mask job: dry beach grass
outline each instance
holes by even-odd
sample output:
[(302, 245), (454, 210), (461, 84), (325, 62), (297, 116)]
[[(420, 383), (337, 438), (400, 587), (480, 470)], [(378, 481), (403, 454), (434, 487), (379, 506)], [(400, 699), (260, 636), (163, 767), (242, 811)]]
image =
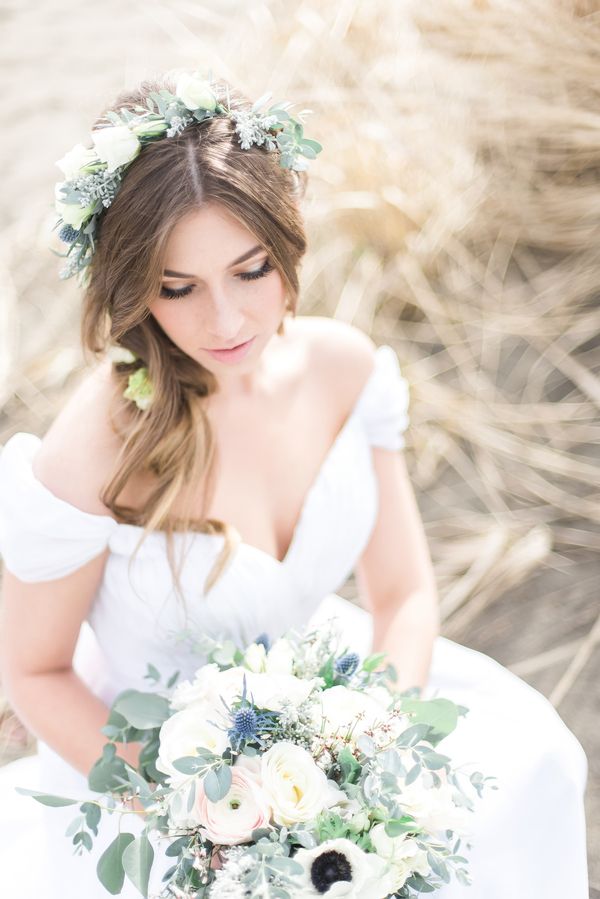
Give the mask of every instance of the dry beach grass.
[[(487, 652), (546, 694), (583, 743), (589, 758), (590, 881), (600, 887), (600, 778), (597, 733), (600, 619), (597, 597), (600, 539), (599, 419), (600, 393), (600, 252), (600, 3), (595, 0), (370, 0), (339, 0), (329, 5), (310, 0), (203, 0), (151, 0), (145, 5), (51, 0), (42, 6), (26, 1), (0, 4), (5, 47), (0, 63), (6, 121), (1, 152), (5, 176), (0, 229), (0, 446), (18, 429), (42, 434), (81, 374), (76, 286), (56, 279), (57, 261), (48, 251), (55, 160), (84, 135), (103, 100), (137, 76), (172, 66), (211, 68), (257, 96), (268, 90), (313, 109), (306, 131), (325, 147), (313, 168), (306, 208), (312, 248), (303, 271), (303, 314), (328, 314), (352, 322), (395, 348), (412, 391), (407, 454), (437, 573), (445, 636)], [(4, 734), (5, 758), (30, 750), (32, 742), (7, 711)]]

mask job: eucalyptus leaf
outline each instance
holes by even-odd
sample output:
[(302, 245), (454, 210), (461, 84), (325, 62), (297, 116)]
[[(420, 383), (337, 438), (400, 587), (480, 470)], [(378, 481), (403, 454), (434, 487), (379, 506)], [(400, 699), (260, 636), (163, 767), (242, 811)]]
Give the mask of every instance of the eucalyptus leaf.
[(191, 813), (195, 803), (196, 797), (196, 782), (192, 781), (191, 783), (187, 800), (186, 809), (187, 813)]
[(139, 729), (148, 729), (161, 726), (170, 715), (169, 700), (156, 694), (137, 691), (132, 689), (122, 692), (113, 705), (114, 710), (124, 716), (130, 724)]
[(452, 761), (448, 756), (446, 756), (433, 752), (432, 752), (425, 755), (423, 760), (426, 766), (431, 770), (438, 770), (444, 767)]
[(269, 866), (276, 871), (292, 876), (297, 875), (301, 875), (304, 871), (303, 867), (300, 863), (289, 857), (275, 856), (269, 860)]
[(421, 772), (421, 766), (417, 763), (413, 768), (412, 767), (406, 776), (405, 781), (405, 785), (407, 786), (413, 783), (418, 777)]
[(80, 845), (84, 847), (87, 851), (91, 851), (93, 844), (91, 836), (85, 831), (81, 831), (75, 834), (72, 841), (74, 845)]
[(165, 851), (165, 855), (169, 857), (177, 857), (186, 849), (190, 842), (191, 837), (187, 835), (180, 837), (170, 844)]
[(71, 836), (80, 830), (85, 822), (85, 816), (78, 816), (70, 823), (66, 830), (64, 835), (67, 837)]
[(290, 833), (290, 837), (301, 846), (307, 849), (311, 849), (316, 847), (317, 841), (313, 833), (306, 830), (297, 830)]
[(232, 778), (231, 769), (228, 765), (223, 765), (218, 768), (209, 770), (203, 780), (203, 785), (206, 796), (211, 802), (216, 803), (225, 797), (229, 791)]
[(180, 671), (175, 671), (169, 678), (166, 685), (168, 689), (172, 688), (176, 683), (180, 675)]
[(147, 667), (147, 672), (144, 676), (144, 678), (153, 681), (157, 683), (161, 681), (161, 676), (158, 670), (155, 666), (148, 662)]
[(98, 826), (101, 819), (102, 810), (97, 803), (91, 802), (86, 802), (81, 805), (80, 809), (84, 813), (87, 827), (90, 830), (97, 836), (98, 834)]
[(105, 761), (104, 757), (98, 760), (93, 766), (88, 775), (88, 785), (91, 790), (100, 793), (115, 791), (120, 791), (122, 782), (127, 780), (125, 764), (122, 759), (113, 756), (109, 761)]
[(30, 796), (43, 805), (51, 807), (66, 807), (66, 806), (78, 804), (81, 801), (77, 799), (71, 799), (24, 788), (16, 787), (16, 791), (23, 795)]
[(206, 761), (202, 758), (191, 756), (187, 756), (174, 760), (172, 763), (176, 770), (185, 774), (196, 774), (206, 767)]
[(124, 882), (125, 873), (122, 862), (122, 857), (125, 850), (135, 839), (134, 835), (130, 833), (121, 833), (114, 839), (99, 859), (96, 870), (99, 880), (108, 892), (113, 895), (117, 895), (121, 892)]
[(125, 848), (122, 858), (122, 863), (125, 873), (129, 879), (140, 892), (145, 899), (147, 899), (150, 874), (154, 858), (154, 851), (146, 834), (142, 833), (140, 837), (134, 840)]
[(127, 765), (126, 764), (126, 769), (129, 782), (133, 788), (138, 790), (141, 798), (150, 798), (152, 795), (152, 791), (148, 782), (134, 769)]
[(458, 709), (455, 703), (447, 699), (441, 698), (431, 700), (407, 699), (402, 700), (401, 707), (402, 712), (411, 712), (412, 719), (415, 724), (425, 724), (432, 728), (439, 734), (446, 736), (456, 728), (458, 717)]

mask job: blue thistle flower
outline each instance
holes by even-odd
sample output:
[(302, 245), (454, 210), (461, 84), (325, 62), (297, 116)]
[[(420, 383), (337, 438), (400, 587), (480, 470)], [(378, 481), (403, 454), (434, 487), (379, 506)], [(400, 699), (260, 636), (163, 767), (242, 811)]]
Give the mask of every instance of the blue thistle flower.
[(349, 652), (337, 659), (334, 664), (334, 668), (337, 674), (348, 677), (352, 675), (357, 670), (360, 660), (358, 654), (354, 652)]
[(258, 723), (258, 715), (252, 706), (247, 706), (240, 709), (233, 714), (233, 724), (232, 729), (240, 739), (249, 739), (256, 736), (256, 732)]
[(271, 641), (269, 636), (266, 632), (262, 632), (258, 637), (257, 636), (254, 642), (259, 645), (263, 645), (266, 651), (268, 652), (271, 646)]
[(262, 746), (264, 742), (259, 734), (272, 732), (276, 729), (280, 713), (275, 711), (266, 710), (256, 710), (252, 697), (248, 701), (247, 694), (247, 684), (246, 677), (244, 674), (241, 701), (237, 709), (230, 708), (222, 697), (222, 701), (229, 714), (231, 726), (226, 729), (233, 749), (238, 752), (242, 743), (255, 742)]
[(74, 243), (77, 239), (79, 235), (79, 232), (69, 224), (65, 224), (60, 230), (58, 234), (59, 239), (64, 242), (70, 244)]

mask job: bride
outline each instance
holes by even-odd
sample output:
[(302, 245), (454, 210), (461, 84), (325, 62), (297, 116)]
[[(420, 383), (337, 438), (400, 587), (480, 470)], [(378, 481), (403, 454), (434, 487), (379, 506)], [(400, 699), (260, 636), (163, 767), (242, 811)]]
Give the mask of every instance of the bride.
[[(74, 808), (47, 809), (14, 791), (15, 785), (73, 797), (89, 797), (86, 774), (101, 753), (108, 706), (125, 687), (144, 689), (147, 664), (187, 678), (203, 661), (173, 638), (184, 628), (246, 644), (262, 633), (275, 637), (291, 627), (337, 615), (356, 650), (386, 651), (399, 672), (399, 689), (420, 686), (424, 697), (443, 695), (470, 709), (442, 746), (456, 765), (475, 765), (498, 784), (476, 801), (469, 858), (472, 887), (452, 882), (437, 892), (441, 899), (585, 899), (587, 880), (584, 806), (587, 760), (581, 745), (544, 697), (491, 658), (439, 636), (438, 597), (424, 532), (402, 452), (408, 419), (408, 388), (393, 350), (349, 325), (317, 316), (296, 316), (300, 265), (307, 246), (301, 204), (306, 186), (306, 161), (321, 149), (316, 142), (276, 145), (246, 99), (223, 82), (208, 84), (193, 72), (121, 94), (94, 127), (92, 148), (78, 145), (59, 162), (66, 180), (56, 189), (62, 239), (70, 246), (64, 276), (80, 273), (83, 284), (82, 345), (96, 361), (42, 439), (22, 431), (9, 438), (0, 456), (0, 551), (3, 557), (2, 681), (10, 702), (38, 740), (38, 753), (1, 769), (0, 882), (3, 896), (101, 899), (106, 893), (94, 874), (98, 856), (114, 837), (117, 815), (104, 818), (92, 851), (76, 855), (65, 832)], [(179, 115), (161, 109), (170, 126), (132, 126), (131, 118), (162, 88), (180, 99)], [(363, 609), (334, 593), (354, 570)], [(121, 753), (135, 765), (140, 746), (131, 743)], [(140, 822), (129, 813), (122, 828), (135, 829)], [(127, 881), (122, 896), (139, 895)]]

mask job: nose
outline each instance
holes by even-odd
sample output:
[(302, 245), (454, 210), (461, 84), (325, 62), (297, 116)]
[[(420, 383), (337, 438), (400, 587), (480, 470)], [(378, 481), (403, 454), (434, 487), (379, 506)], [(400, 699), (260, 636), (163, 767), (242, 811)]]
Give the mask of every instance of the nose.
[(206, 335), (212, 349), (235, 344), (236, 338), (244, 339), (244, 323), (245, 317), (241, 310), (237, 308), (235, 301), (219, 288), (211, 288), (203, 299), (204, 318), (203, 322)]

